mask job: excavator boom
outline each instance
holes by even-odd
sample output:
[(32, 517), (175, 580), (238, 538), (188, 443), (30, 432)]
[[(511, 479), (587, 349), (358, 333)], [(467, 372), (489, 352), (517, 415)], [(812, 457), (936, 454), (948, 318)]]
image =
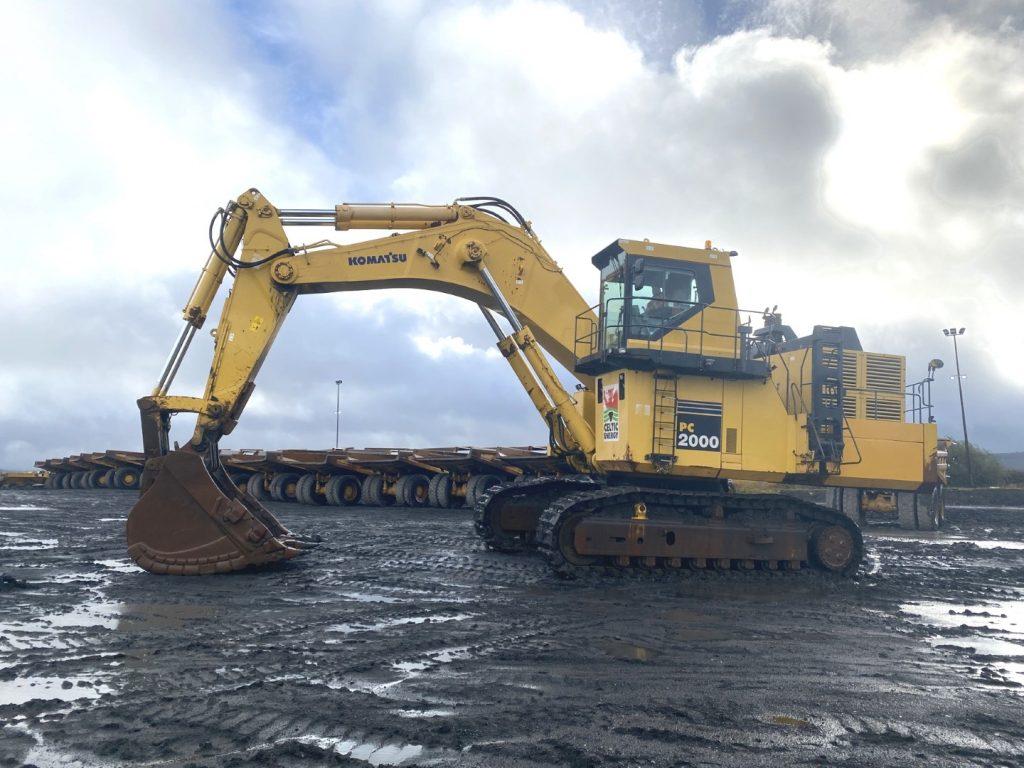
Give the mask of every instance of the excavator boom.
[[(185, 326), (151, 395), (139, 399), (146, 461), (140, 497), (126, 524), (129, 553), (141, 567), (156, 573), (198, 574), (230, 571), (296, 557), (312, 545), (289, 532), (257, 499), (235, 487), (219, 463), (219, 439), (233, 430), (253, 390), (255, 377), (296, 298), (303, 294), (412, 286), (450, 294), (478, 303), (498, 337), (499, 347), (548, 427), (553, 449), (582, 471), (593, 471), (594, 428), (558, 379), (540, 348), (571, 370), (577, 317), (593, 313), (541, 244), (527, 222), (511, 206), (492, 198), (476, 198), (443, 206), (397, 205), (341, 205), (328, 210), (278, 209), (252, 188), (223, 209), (211, 224), (211, 253), (183, 312)], [(203, 326), (220, 284), (231, 274), (234, 282), (214, 334), (214, 355), (205, 392), (200, 398), (171, 395), (168, 390), (197, 330)], [(361, 229), (406, 230), (381, 238), (344, 246), (322, 241), (302, 246), (289, 245), (284, 226), (332, 226), (338, 230)], [(180, 450), (170, 450), (168, 434), (171, 415), (182, 411), (198, 414), (193, 439)], [(504, 317), (513, 331), (505, 335), (492, 312)], [(495, 211), (511, 211), (519, 226), (507, 223)], [(593, 379), (581, 373), (585, 393), (593, 390)]]

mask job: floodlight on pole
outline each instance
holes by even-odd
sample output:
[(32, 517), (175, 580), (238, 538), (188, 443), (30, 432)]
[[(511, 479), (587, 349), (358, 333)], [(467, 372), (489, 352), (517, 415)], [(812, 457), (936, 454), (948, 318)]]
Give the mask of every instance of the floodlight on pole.
[(963, 389), (962, 383), (964, 376), (961, 375), (959, 362), (957, 337), (963, 335), (966, 329), (963, 327), (952, 327), (942, 329), (944, 335), (953, 339), (955, 359), (956, 363), (956, 375), (958, 386), (964, 438), (965, 451), (966, 455), (969, 480), (970, 485), (974, 487), (974, 480), (966, 419)]

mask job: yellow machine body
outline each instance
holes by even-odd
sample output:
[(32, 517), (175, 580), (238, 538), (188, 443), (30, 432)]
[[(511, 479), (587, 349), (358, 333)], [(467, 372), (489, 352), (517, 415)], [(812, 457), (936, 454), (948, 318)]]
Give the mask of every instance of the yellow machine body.
[[(256, 376), (292, 304), (301, 294), (401, 287), (445, 292), (477, 303), (498, 339), (498, 347), (548, 428), (551, 449), (579, 473), (603, 483), (648, 482), (652, 487), (713, 488), (729, 478), (841, 487), (926, 490), (938, 484), (935, 425), (905, 423), (898, 391), (861, 382), (870, 363), (851, 329), (816, 327), (813, 336), (798, 340), (774, 313), (764, 313), (765, 327), (755, 331), (737, 307), (730, 253), (709, 247), (693, 249), (632, 240), (615, 241), (592, 259), (601, 272), (601, 303), (590, 308), (520, 214), (501, 200), (474, 198), (446, 206), (342, 205), (328, 210), (277, 209), (256, 190), (248, 190), (222, 212), (219, 236), (183, 312), (186, 326), (153, 393), (140, 401), (146, 462), (140, 499), (128, 521), (129, 552), (143, 568), (162, 573), (211, 573), (267, 563), (297, 555), (306, 547), (252, 497), (234, 486), (219, 463), (218, 440), (233, 430), (255, 385)], [(691, 521), (693, 500), (662, 495), (632, 505), (651, 509), (650, 522), (668, 542), (691, 537), (696, 562), (753, 564), (819, 562), (838, 572), (855, 566), (860, 533), (816, 510), (781, 512), (753, 536), (712, 521), (717, 540)], [(204, 323), (219, 285), (230, 272), (235, 280), (217, 325), (210, 377), (202, 397), (173, 396), (168, 389), (193, 336)], [(385, 237), (343, 246), (323, 240), (300, 246), (289, 245), (285, 226), (404, 230)], [(615, 521), (604, 517), (575, 528), (580, 559), (604, 556), (596, 540), (620, 541)], [(537, 508), (525, 514), (521, 503), (478, 523), (478, 531), (499, 523), (528, 541), (540, 516)], [(198, 414), (192, 441), (182, 451), (170, 451), (168, 421), (176, 411)], [(614, 556), (680, 564), (670, 545), (648, 544)], [(579, 387), (571, 394), (559, 379), (545, 353), (578, 377)], [(710, 520), (725, 520), (722, 505), (705, 505)], [(884, 373), (896, 365), (902, 378), (902, 358), (885, 356)], [(806, 531), (792, 522), (804, 514)], [(724, 540), (723, 558), (714, 552)]]

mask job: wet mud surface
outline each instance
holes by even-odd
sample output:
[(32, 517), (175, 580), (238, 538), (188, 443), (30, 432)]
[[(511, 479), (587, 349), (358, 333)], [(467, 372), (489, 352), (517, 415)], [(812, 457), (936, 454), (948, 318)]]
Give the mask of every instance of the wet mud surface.
[(0, 765), (75, 766), (407, 765), (494, 766), (1022, 765), (1024, 752), (1024, 510), (952, 509), (943, 535), (908, 535), (889, 527), (867, 532), (867, 566), (858, 578), (841, 582), (794, 575), (734, 575), (561, 582), (536, 557), (489, 555), (473, 539), (468, 512), (275, 507), (285, 524), (328, 539), (315, 553), (271, 572), (206, 578), (158, 577), (139, 572), (125, 557), (121, 536), (132, 493), (69, 491), (0, 491), (0, 571), (30, 582), (28, 588), (0, 584)]

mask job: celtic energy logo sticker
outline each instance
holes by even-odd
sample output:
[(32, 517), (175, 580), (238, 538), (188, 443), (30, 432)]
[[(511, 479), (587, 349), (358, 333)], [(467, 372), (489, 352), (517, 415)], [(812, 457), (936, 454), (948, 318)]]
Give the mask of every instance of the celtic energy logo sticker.
[(619, 439), (620, 430), (619, 391), (617, 383), (603, 387), (602, 397), (603, 405), (603, 440), (608, 441), (615, 441)]

